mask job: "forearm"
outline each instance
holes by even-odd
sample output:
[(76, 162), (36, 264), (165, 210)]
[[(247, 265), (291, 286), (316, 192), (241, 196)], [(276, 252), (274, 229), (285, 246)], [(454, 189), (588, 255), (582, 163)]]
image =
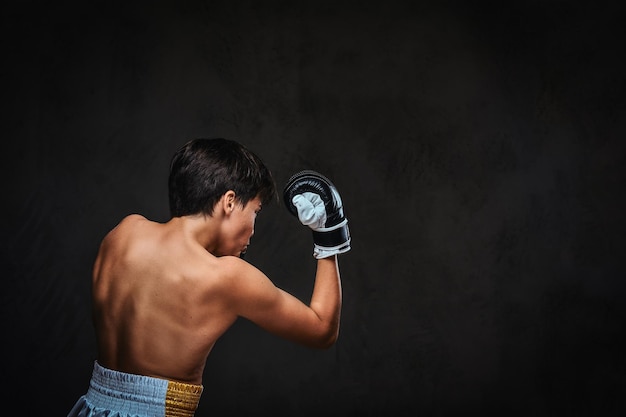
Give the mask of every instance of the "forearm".
[(330, 344), (334, 343), (337, 337), (339, 330), (342, 301), (342, 293), (341, 282), (337, 258), (337, 255), (318, 260), (315, 282), (310, 304), (310, 308), (316, 313), (320, 320), (326, 326)]
[(329, 179), (317, 172), (310, 170), (304, 170), (292, 176), (288, 181), (282, 194), (288, 210), (299, 219), (302, 224), (308, 226), (312, 231), (314, 247), (313, 256), (318, 260), (316, 276), (313, 292), (309, 308), (316, 316), (309, 316), (313, 321), (314, 334), (322, 347), (328, 347), (334, 343), (338, 335), (339, 330), (342, 299), (342, 294), (337, 255), (348, 252), (351, 248), (350, 244), (351, 240), (347, 219), (344, 214), (342, 201), (336, 188)]

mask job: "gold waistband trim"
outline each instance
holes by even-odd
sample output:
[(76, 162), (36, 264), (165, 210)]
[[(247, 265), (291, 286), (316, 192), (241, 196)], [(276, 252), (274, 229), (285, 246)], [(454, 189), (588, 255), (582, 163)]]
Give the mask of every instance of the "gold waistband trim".
[(172, 381), (168, 381), (167, 394), (166, 392), (165, 417), (193, 417), (198, 405), (203, 389), (203, 385), (195, 385)]

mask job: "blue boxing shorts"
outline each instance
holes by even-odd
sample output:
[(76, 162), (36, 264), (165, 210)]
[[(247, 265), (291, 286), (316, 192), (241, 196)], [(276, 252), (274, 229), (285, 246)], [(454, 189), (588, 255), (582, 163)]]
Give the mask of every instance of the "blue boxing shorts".
[(203, 385), (196, 385), (116, 371), (100, 366), (96, 360), (87, 393), (80, 397), (67, 417), (95, 417), (104, 416), (137, 417), (193, 417), (203, 390)]

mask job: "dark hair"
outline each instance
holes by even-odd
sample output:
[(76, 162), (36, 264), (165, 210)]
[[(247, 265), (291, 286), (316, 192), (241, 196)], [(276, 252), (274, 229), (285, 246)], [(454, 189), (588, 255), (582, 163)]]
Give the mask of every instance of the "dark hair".
[(277, 198), (276, 187), (271, 173), (259, 157), (238, 142), (222, 138), (198, 138), (188, 142), (174, 154), (170, 164), (169, 183), (169, 196), (170, 214), (174, 217), (203, 213), (210, 216), (216, 203), (228, 190), (234, 190), (237, 201), (244, 205), (258, 195), (264, 205)]

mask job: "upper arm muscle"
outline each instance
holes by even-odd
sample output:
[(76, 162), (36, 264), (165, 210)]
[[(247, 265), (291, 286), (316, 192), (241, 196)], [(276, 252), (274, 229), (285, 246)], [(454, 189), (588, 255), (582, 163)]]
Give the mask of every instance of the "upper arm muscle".
[(268, 331), (278, 336), (308, 345), (317, 345), (319, 340), (324, 337), (325, 329), (324, 324), (313, 310), (295, 297), (274, 285), (263, 273), (251, 265), (241, 261), (232, 270), (236, 275), (231, 278), (232, 284), (231, 296), (237, 315), (248, 319)]

